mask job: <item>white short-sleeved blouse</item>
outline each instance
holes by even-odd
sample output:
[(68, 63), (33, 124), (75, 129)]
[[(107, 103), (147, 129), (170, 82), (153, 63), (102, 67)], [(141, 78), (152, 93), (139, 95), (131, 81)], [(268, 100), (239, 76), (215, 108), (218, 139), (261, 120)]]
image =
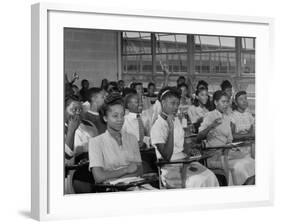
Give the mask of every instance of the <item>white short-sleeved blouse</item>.
[(108, 131), (100, 135), (89, 140), (89, 168), (96, 167), (102, 167), (106, 170), (110, 171), (119, 169), (128, 166), (132, 162), (141, 162), (141, 158), (138, 144), (137, 140), (135, 136), (126, 132), (122, 132), (122, 145), (118, 145), (117, 141), (114, 139)]
[[(155, 148), (157, 144), (165, 144), (168, 138), (169, 131), (169, 127), (167, 121), (162, 118), (163, 117), (159, 115), (157, 119), (153, 125), (151, 129), (151, 143)], [(171, 159), (171, 160), (180, 159), (185, 157), (187, 156), (183, 153), (184, 135), (184, 131), (179, 119), (175, 116), (174, 125), (174, 144), (173, 153)], [(159, 158), (161, 158), (160, 152), (156, 151), (158, 159)]]
[(204, 130), (210, 125), (217, 119), (220, 118), (222, 119), (222, 123), (215, 128), (209, 131), (208, 135), (207, 136), (207, 147), (211, 147), (224, 145), (228, 143), (232, 142), (233, 138), (232, 135), (230, 121), (231, 123), (231, 118), (229, 115), (220, 113), (217, 109), (214, 110), (206, 114), (200, 127), (199, 128), (199, 132)]
[(255, 122), (255, 120), (251, 113), (247, 111), (246, 111), (242, 113), (238, 111), (234, 111), (231, 116), (232, 122), (235, 124), (236, 130), (234, 131), (239, 132), (244, 131), (248, 131)]

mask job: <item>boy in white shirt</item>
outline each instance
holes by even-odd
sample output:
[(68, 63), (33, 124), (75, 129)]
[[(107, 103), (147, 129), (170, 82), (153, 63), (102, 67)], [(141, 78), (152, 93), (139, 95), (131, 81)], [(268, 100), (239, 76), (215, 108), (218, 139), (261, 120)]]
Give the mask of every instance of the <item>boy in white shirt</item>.
[(125, 106), (128, 111), (128, 112), (125, 116), (125, 121), (122, 129), (127, 132), (134, 135), (137, 139), (139, 144), (140, 149), (144, 149), (150, 146), (150, 137), (151, 119), (146, 111), (142, 111), (142, 106), (137, 94), (131, 93), (132, 94), (128, 94), (125, 98)]

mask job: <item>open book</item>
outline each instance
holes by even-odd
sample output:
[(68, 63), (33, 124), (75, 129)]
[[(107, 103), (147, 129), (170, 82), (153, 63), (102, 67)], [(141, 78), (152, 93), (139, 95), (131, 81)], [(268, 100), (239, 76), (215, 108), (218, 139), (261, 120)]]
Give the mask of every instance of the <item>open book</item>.
[(120, 184), (118, 183), (128, 184), (140, 181), (143, 181), (144, 179), (145, 178), (137, 177), (123, 177), (125, 178), (121, 178), (110, 180), (108, 180), (104, 183), (107, 183), (113, 185)]

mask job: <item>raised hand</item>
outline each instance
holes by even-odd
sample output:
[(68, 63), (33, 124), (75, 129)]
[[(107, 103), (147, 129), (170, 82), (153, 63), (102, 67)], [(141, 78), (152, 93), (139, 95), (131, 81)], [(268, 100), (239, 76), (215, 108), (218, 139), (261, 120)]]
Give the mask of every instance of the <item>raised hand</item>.
[(73, 72), (73, 79), (74, 81), (79, 79), (79, 75), (75, 72), (74, 74)]

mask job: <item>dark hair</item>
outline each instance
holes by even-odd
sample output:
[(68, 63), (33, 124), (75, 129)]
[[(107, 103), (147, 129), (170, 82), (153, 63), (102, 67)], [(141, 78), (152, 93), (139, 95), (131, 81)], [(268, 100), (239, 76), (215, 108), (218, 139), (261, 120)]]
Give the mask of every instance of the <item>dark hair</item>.
[(111, 85), (114, 87), (118, 87), (118, 86), (117, 82), (113, 81), (110, 81), (108, 84), (108, 86)]
[(80, 101), (73, 95), (71, 96), (69, 96), (65, 98), (64, 107), (65, 109), (73, 102), (75, 101), (78, 102)]
[(84, 79), (81, 81), (81, 85), (83, 85), (84, 83), (88, 83), (90, 82), (86, 79)]
[(108, 80), (106, 79), (102, 79), (101, 83), (101, 87), (99, 88), (102, 88), (106, 90), (108, 85)]
[[(112, 81), (108, 83), (107, 87), (107, 91), (108, 93), (115, 92), (119, 92), (118, 86), (117, 82), (113, 81)], [(110, 88), (109, 90), (109, 86), (113, 86)]]
[(245, 91), (241, 91), (237, 92), (234, 98), (235, 102), (232, 102), (232, 106), (231, 104), (233, 110), (238, 110), (238, 105), (237, 101), (240, 96), (243, 95), (247, 95), (247, 92)]
[(155, 88), (155, 83), (152, 82), (148, 83), (147, 89), (148, 88), (151, 86), (154, 86)]
[[(208, 91), (208, 89), (204, 87), (200, 87), (202, 88), (197, 89), (195, 93), (196, 95), (197, 96), (198, 96), (200, 92), (204, 91)], [(193, 102), (193, 105), (197, 107), (201, 104), (200, 103), (198, 99), (199, 98), (195, 98)], [(208, 100), (204, 106), (209, 110), (210, 106), (210, 100), (208, 95)]]
[(199, 80), (197, 84), (196, 89), (198, 89), (202, 84), (207, 90), (208, 88), (208, 83), (207, 82), (203, 80)]
[(86, 95), (88, 103), (89, 102), (91, 102), (91, 98), (96, 95), (100, 93), (100, 91), (101, 93), (103, 89), (94, 87), (92, 88), (91, 88), (87, 91)]
[(242, 95), (247, 95), (247, 92), (245, 91), (240, 91), (238, 92), (237, 92), (234, 99), (235, 99), (235, 102), (237, 102), (238, 98)]
[(123, 97), (124, 97), (129, 94), (136, 94), (137, 93), (136, 90), (128, 87), (126, 87), (125, 89), (124, 87), (123, 93)]
[(139, 85), (143, 86), (143, 83), (139, 82), (135, 82), (134, 84), (134, 88), (137, 88), (135, 87)]
[(224, 96), (226, 96), (228, 99), (228, 96), (225, 92), (221, 90), (216, 90), (218, 91), (214, 92), (213, 97), (213, 101), (218, 101)]
[(124, 99), (124, 105), (126, 109), (128, 109), (128, 105), (132, 98), (138, 95), (135, 93), (130, 93), (126, 95)]
[(123, 84), (124, 82), (124, 80), (120, 79), (122, 80), (118, 80), (118, 84), (122, 82)]
[(186, 78), (183, 76), (179, 76), (177, 80), (177, 82), (181, 79), (183, 79), (185, 82)]
[(227, 80), (225, 80), (221, 83), (220, 87), (221, 85), (221, 90), (223, 90), (223, 91), (228, 88), (232, 88), (232, 84)]
[(166, 87), (161, 90), (160, 91), (158, 95), (158, 99), (160, 102), (165, 99), (170, 97), (173, 96), (179, 99), (181, 98), (181, 92), (178, 88), (174, 87)]
[(100, 110), (100, 114), (102, 118), (103, 117), (107, 115), (107, 113), (111, 106), (117, 105), (121, 105), (124, 106), (124, 103), (121, 95), (119, 94), (121, 93), (119, 93), (114, 92), (110, 94), (105, 98), (104, 103), (101, 108)]

